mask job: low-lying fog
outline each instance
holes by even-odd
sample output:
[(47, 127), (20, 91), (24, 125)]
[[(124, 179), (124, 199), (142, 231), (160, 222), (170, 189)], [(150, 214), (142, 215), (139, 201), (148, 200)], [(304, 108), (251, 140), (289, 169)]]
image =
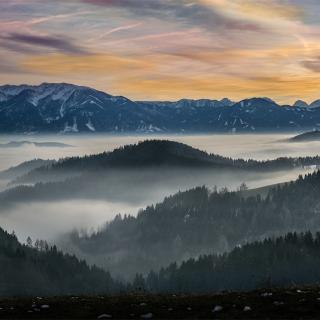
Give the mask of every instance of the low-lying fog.
[[(139, 208), (143, 208), (147, 205), (162, 200), (164, 196), (169, 195), (179, 190), (187, 189), (200, 184), (206, 184), (210, 187), (216, 186), (221, 187), (226, 186), (231, 189), (236, 189), (242, 182), (246, 182), (250, 188), (254, 188), (295, 179), (300, 174), (307, 173), (304, 169), (291, 171), (263, 174), (254, 174), (245, 176), (225, 174), (215, 175), (204, 175), (196, 179), (185, 177), (185, 185), (178, 187), (173, 184), (147, 193), (136, 201), (132, 201), (118, 194), (116, 199), (106, 201), (98, 200), (69, 200), (54, 202), (36, 202), (17, 205), (7, 210), (0, 210), (0, 226), (10, 231), (14, 229), (21, 241), (25, 241), (27, 236), (52, 240), (58, 236), (75, 228), (79, 229), (84, 228), (88, 229), (97, 228), (119, 213), (125, 213), (136, 214)], [(58, 159), (63, 157), (78, 156), (89, 154), (94, 154), (113, 149), (126, 144), (131, 144), (149, 138), (156, 139), (169, 139), (185, 143), (208, 152), (236, 158), (271, 159), (283, 156), (300, 156), (315, 155), (319, 153), (320, 142), (298, 143), (284, 142), (293, 135), (287, 134), (274, 134), (264, 135), (202, 135), (198, 136), (186, 135), (162, 136), (104, 136), (100, 135), (94, 136), (64, 136), (60, 135), (50, 136), (0, 136), (0, 143), (4, 144), (13, 141), (25, 140), (39, 142), (57, 142), (72, 145), (67, 147), (38, 147), (30, 144), (14, 148), (5, 148), (0, 150), (0, 171), (25, 161), (37, 158), (48, 159)], [(0, 191), (5, 189), (7, 181), (0, 181)]]

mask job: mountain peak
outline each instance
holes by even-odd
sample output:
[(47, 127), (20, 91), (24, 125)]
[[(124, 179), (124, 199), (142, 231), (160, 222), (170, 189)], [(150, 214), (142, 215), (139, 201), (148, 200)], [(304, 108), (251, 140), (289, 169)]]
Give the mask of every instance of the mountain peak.
[(221, 103), (226, 106), (231, 106), (236, 103), (234, 102), (228, 98), (224, 98), (220, 100)]
[(311, 108), (319, 108), (320, 106), (320, 99), (314, 101), (308, 106)]
[(295, 107), (306, 108), (310, 106), (304, 101), (302, 100), (297, 100), (293, 105)]
[(278, 104), (271, 99), (270, 98), (262, 97), (252, 97), (254, 98), (244, 99), (234, 105), (240, 106), (241, 108), (244, 107), (255, 107), (273, 106), (278, 106)]

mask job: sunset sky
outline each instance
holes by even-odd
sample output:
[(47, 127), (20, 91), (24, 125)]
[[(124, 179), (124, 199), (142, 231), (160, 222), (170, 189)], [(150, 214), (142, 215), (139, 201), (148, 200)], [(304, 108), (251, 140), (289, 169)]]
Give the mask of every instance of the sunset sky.
[(176, 100), (182, 98), (219, 98), (228, 97), (235, 100), (255, 96), (268, 96), (281, 103), (290, 103), (299, 98), (309, 102), (320, 98), (320, 0), (314, 0), (33, 0), (0, 0), (0, 84), (38, 84), (42, 82), (68, 82), (93, 87), (115, 95), (123, 95), (136, 100)]

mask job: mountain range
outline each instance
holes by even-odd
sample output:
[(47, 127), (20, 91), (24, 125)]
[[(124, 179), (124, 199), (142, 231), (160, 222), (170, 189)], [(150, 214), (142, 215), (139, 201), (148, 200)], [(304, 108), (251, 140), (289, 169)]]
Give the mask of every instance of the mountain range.
[(320, 124), (320, 100), (313, 101), (310, 105), (299, 99), (293, 106), (285, 105), (280, 105), (268, 98), (256, 98), (246, 99), (239, 102), (233, 102), (226, 98), (219, 100), (202, 99), (198, 100), (184, 99), (175, 102), (163, 101), (133, 101), (125, 97), (112, 95), (87, 87), (63, 83), (44, 83), (38, 86), (22, 85), (16, 86), (10, 85), (0, 86), (0, 133), (58, 133), (101, 132), (116, 133), (133, 132), (137, 133), (196, 132), (241, 132), (284, 131), (319, 128)]

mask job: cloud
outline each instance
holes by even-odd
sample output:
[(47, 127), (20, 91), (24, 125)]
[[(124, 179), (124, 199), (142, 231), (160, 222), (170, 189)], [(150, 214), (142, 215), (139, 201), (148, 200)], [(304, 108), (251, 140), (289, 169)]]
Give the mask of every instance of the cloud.
[[(2, 37), (2, 40), (6, 40), (6, 41), (19, 44), (19, 45), (24, 44), (30, 46), (35, 46), (48, 48), (52, 49), (56, 49), (56, 50), (73, 54), (85, 54), (86, 52), (85, 50), (75, 45), (69, 40), (61, 37), (45, 35), (28, 34), (16, 33), (12, 33)], [(21, 50), (24, 50), (22, 46)]]
[(245, 21), (238, 19), (236, 16), (228, 17), (212, 7), (210, 11), (207, 6), (200, 1), (180, 0), (181, 1), (169, 0), (77, 0), (79, 1), (88, 4), (99, 6), (109, 7), (124, 9), (139, 17), (143, 16), (147, 16), (159, 19), (166, 19), (171, 21), (200, 26), (205, 29), (212, 31), (212, 28), (218, 28), (244, 30), (253, 31), (259, 31), (263, 29), (258, 23)]
[(118, 32), (130, 30), (138, 27), (142, 25), (141, 21), (140, 23), (131, 24), (127, 25), (123, 25), (123, 26), (116, 27), (102, 34), (97, 38), (100, 39), (101, 39), (108, 36)]
[(146, 69), (150, 69), (154, 67), (150, 62), (131, 58), (122, 57), (110, 54), (75, 55), (61, 54), (52, 54), (54, 55), (38, 56), (33, 56), (28, 58), (22, 63), (22, 67), (26, 70), (39, 72), (43, 74), (52, 75), (61, 75), (73, 73), (74, 74), (82, 74), (87, 75), (90, 73), (95, 75), (118, 74), (122, 72), (131, 73), (134, 71), (141, 72)]
[(149, 99), (164, 100), (176, 100), (187, 97), (196, 99), (203, 98), (222, 98), (226, 96), (234, 100), (238, 100), (253, 96), (267, 96), (272, 97), (281, 103), (288, 103), (288, 99), (295, 100), (303, 98), (312, 101), (319, 98), (320, 83), (317, 77), (303, 76), (303, 75), (293, 78), (289, 75), (264, 77), (257, 77), (250, 79), (229, 76), (227, 75), (221, 76), (209, 75), (197, 76), (187, 78), (182, 76), (170, 76), (156, 77), (152, 79), (142, 79), (138, 81), (132, 81), (132, 79), (122, 79), (121, 84), (119, 81), (118, 86), (132, 98), (139, 100)]
[(260, 21), (270, 23), (274, 23), (274, 20), (300, 20), (303, 16), (303, 11), (302, 7), (292, 3), (288, 2), (284, 3), (280, 1), (276, 0), (235, 0), (231, 1), (227, 0), (199, 0), (202, 4), (227, 16), (250, 21)]
[(302, 66), (309, 70), (313, 71), (314, 72), (318, 72), (316, 73), (320, 72), (320, 57), (316, 58), (318, 59), (306, 60), (302, 62)]
[[(11, 60), (10, 57), (7, 56), (0, 53), (0, 74), (20, 74), (21, 72), (21, 70), (14, 61)], [(1, 47), (1, 42), (0, 45)]]
[(0, 73), (7, 74), (21, 74), (22, 72), (22, 70), (18, 68), (15, 64), (10, 64), (4, 60), (3, 59), (0, 63)]

